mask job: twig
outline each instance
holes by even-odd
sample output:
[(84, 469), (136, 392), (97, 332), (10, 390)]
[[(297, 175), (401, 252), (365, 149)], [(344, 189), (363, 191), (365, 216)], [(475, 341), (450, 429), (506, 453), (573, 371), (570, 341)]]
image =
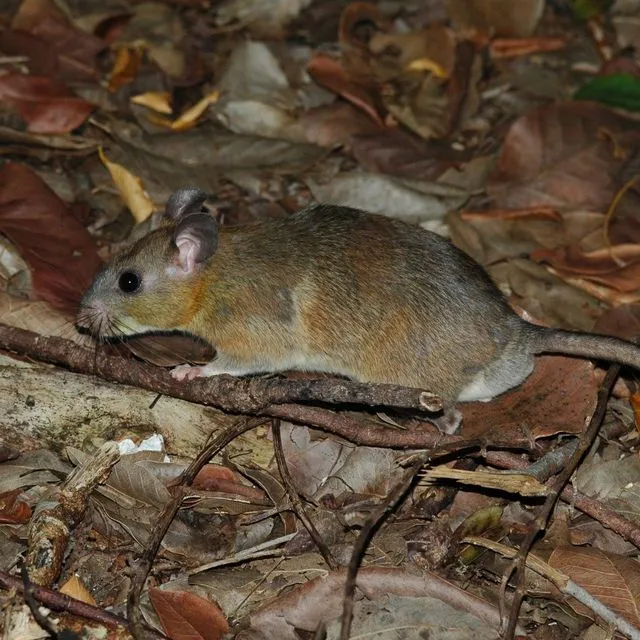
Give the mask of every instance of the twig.
[(364, 384), (338, 379), (291, 380), (283, 379), (239, 378), (224, 375), (195, 380), (188, 384), (174, 380), (167, 370), (118, 356), (107, 355), (100, 347), (93, 351), (68, 340), (56, 337), (46, 337), (30, 331), (0, 324), (0, 349), (11, 351), (39, 360), (57, 364), (79, 373), (98, 375), (108, 380), (133, 385), (167, 395), (218, 407), (227, 411), (255, 414), (269, 406), (300, 402), (304, 403), (351, 404), (370, 406), (386, 406), (423, 411), (438, 412), (443, 406), (437, 395), (425, 390), (389, 385)]
[(197, 474), (207, 462), (228, 444), (242, 434), (262, 424), (264, 420), (243, 418), (223, 431), (209, 444), (204, 449), (192, 463), (185, 469), (172, 488), (173, 496), (171, 500), (167, 502), (159, 516), (158, 522), (151, 535), (133, 573), (131, 585), (128, 596), (127, 609), (127, 614), (132, 634), (139, 639), (143, 637), (143, 621), (139, 606), (141, 594), (155, 558), (158, 552), (163, 539), (181, 505), (187, 489)]
[[(597, 521), (605, 527), (610, 529), (640, 549), (640, 525), (625, 518), (609, 506), (574, 489), (570, 486), (565, 486), (561, 494), (561, 499)], [(532, 474), (539, 480), (546, 479), (564, 467), (575, 449), (569, 448), (573, 441), (557, 450), (562, 454), (553, 457), (551, 452), (532, 465), (528, 465), (528, 461), (519, 456), (503, 451), (488, 451), (484, 457), (488, 464), (501, 468), (527, 471), (533, 470)]]
[[(440, 434), (435, 427), (428, 425), (404, 431), (394, 430), (369, 420), (358, 420), (323, 408), (290, 403), (263, 405), (264, 397), (258, 403), (253, 397), (256, 382), (278, 383), (284, 387), (291, 381), (269, 381), (218, 376), (186, 384), (175, 381), (166, 370), (127, 359), (85, 349), (67, 340), (40, 336), (35, 333), (0, 324), (0, 348), (27, 356), (34, 360), (53, 363), (86, 375), (100, 375), (113, 382), (132, 385), (158, 393), (205, 405), (218, 407), (230, 413), (247, 414), (277, 418), (320, 429), (344, 438), (357, 445), (407, 449), (430, 448), (462, 441), (461, 436)], [(520, 439), (489, 443), (493, 448), (530, 449), (530, 441), (523, 435)], [(321, 382), (343, 388), (358, 384), (341, 381), (327, 380)], [(410, 388), (409, 393), (419, 404), (422, 391)], [(367, 389), (374, 394), (381, 385), (366, 385), (355, 388)], [(319, 402), (329, 403), (331, 399), (323, 397)], [(340, 391), (341, 403), (346, 397)]]
[(343, 609), (341, 621), (340, 640), (348, 640), (350, 633), (353, 616), (355, 589), (358, 570), (372, 536), (383, 521), (396, 507), (401, 501), (414, 483), (427, 455), (418, 458), (404, 474), (402, 479), (394, 488), (383, 502), (373, 512), (362, 528), (353, 549), (348, 568), (345, 584)]
[(418, 478), (418, 473), (424, 464), (451, 455), (453, 451), (459, 452), (464, 450), (482, 448), (485, 444), (477, 439), (448, 445), (434, 451), (418, 453), (411, 457), (407, 471), (381, 504), (374, 510), (363, 526), (355, 543), (349, 563), (345, 584), (340, 634), (340, 640), (348, 640), (352, 623), (355, 591), (358, 570), (370, 541), (375, 532), (386, 518), (401, 502)]
[(28, 528), (28, 549), (26, 559), (26, 569), (31, 581), (42, 586), (50, 586), (58, 579), (67, 548), (71, 531), (84, 516), (89, 496), (97, 485), (104, 481), (120, 457), (117, 445), (113, 442), (107, 442), (90, 458), (71, 473), (60, 486), (52, 489), (38, 502)]
[(583, 455), (590, 448), (596, 437), (606, 412), (607, 400), (620, 370), (620, 365), (616, 364), (610, 366), (598, 392), (598, 398), (596, 407), (587, 427), (571, 457), (562, 470), (551, 484), (552, 491), (545, 499), (520, 546), (517, 558), (504, 573), (503, 580), (504, 589), (510, 577), (516, 570), (517, 586), (514, 595), (509, 616), (508, 623), (504, 637), (509, 640), (514, 638), (517, 621), (522, 601), (526, 592), (525, 579), (525, 572), (526, 560), (535, 540), (540, 532), (545, 529), (563, 489), (582, 459)]
[(30, 579), (26, 565), (23, 561), (19, 561), (20, 571), (23, 584), (23, 596), (26, 603), (29, 608), (34, 619), (39, 626), (53, 638), (57, 640), (60, 637), (58, 631), (52, 620), (42, 613), (34, 594), (36, 584)]
[[(45, 587), (33, 585), (32, 596), (38, 601), (50, 609), (56, 611), (65, 612), (104, 624), (109, 627), (115, 627), (120, 626), (126, 629), (127, 621), (117, 616), (92, 605), (85, 603), (66, 595)], [(0, 571), (0, 587), (7, 589), (14, 589), (20, 593), (24, 593), (24, 585), (22, 580), (3, 571)]]
[(307, 513), (292, 478), (287, 465), (282, 443), (281, 427), (280, 420), (274, 420), (272, 429), (275, 455), (279, 471), (293, 508), (296, 514), (308, 532), (330, 569), (335, 569), (339, 566), (329, 548)]
[[(574, 598), (589, 608), (597, 615), (633, 640), (640, 640), (640, 631), (626, 620), (613, 611), (598, 599), (568, 577), (533, 554), (529, 554), (526, 558), (526, 566), (552, 582), (561, 592)], [(512, 558), (518, 557), (519, 552), (498, 542), (474, 536), (467, 536), (462, 542), (490, 549), (499, 553), (505, 557)]]

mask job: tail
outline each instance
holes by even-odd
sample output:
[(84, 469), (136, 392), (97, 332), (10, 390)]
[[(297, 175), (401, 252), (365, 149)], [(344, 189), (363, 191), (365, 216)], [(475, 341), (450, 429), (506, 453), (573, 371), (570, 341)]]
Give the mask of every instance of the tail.
[(640, 346), (628, 341), (610, 336), (553, 329), (529, 324), (527, 331), (530, 347), (533, 353), (555, 353), (619, 363), (640, 370)]

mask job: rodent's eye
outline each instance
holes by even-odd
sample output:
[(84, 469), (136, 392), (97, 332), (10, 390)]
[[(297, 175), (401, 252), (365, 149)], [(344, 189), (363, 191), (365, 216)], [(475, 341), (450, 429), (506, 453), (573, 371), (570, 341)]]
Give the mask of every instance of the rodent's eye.
[(125, 271), (119, 276), (118, 285), (120, 290), (126, 293), (132, 293), (138, 290), (141, 284), (141, 280), (140, 276), (136, 273), (132, 271)]

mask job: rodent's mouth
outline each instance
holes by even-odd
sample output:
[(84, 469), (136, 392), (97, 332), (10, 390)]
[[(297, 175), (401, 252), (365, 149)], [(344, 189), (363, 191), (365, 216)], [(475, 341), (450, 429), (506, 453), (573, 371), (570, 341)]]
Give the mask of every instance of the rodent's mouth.
[(112, 338), (116, 339), (124, 335), (119, 326), (121, 324), (116, 321), (104, 310), (91, 306), (82, 306), (77, 316), (75, 326), (79, 333), (86, 335), (90, 335), (97, 339), (107, 339)]

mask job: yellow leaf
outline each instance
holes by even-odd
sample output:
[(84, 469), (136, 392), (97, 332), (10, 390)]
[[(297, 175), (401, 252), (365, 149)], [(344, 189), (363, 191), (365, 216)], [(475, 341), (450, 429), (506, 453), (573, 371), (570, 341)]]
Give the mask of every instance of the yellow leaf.
[(146, 107), (158, 113), (169, 115), (172, 113), (171, 100), (171, 96), (169, 92), (159, 92), (148, 92), (134, 96), (130, 99), (132, 103)]
[(62, 585), (59, 590), (62, 593), (68, 596), (72, 597), (85, 603), (97, 606), (97, 602), (92, 595), (77, 576), (74, 575)]
[(108, 90), (113, 93), (123, 86), (132, 82), (135, 78), (139, 70), (142, 60), (143, 52), (141, 48), (121, 47), (117, 49), (113, 68), (109, 76), (108, 85)]
[(427, 58), (419, 58), (410, 62), (407, 66), (407, 70), (414, 71), (430, 71), (432, 74), (441, 79), (446, 79), (448, 75), (447, 71), (439, 64), (432, 60)]
[(103, 164), (107, 168), (120, 195), (127, 206), (138, 223), (144, 221), (153, 211), (154, 207), (152, 202), (143, 187), (140, 179), (122, 166), (107, 159), (101, 147), (99, 150), (99, 156)]
[(201, 99), (194, 105), (186, 111), (176, 120), (172, 124), (171, 128), (175, 131), (183, 131), (196, 125), (197, 120), (202, 116), (208, 107), (218, 101), (220, 95), (219, 91), (212, 91)]

